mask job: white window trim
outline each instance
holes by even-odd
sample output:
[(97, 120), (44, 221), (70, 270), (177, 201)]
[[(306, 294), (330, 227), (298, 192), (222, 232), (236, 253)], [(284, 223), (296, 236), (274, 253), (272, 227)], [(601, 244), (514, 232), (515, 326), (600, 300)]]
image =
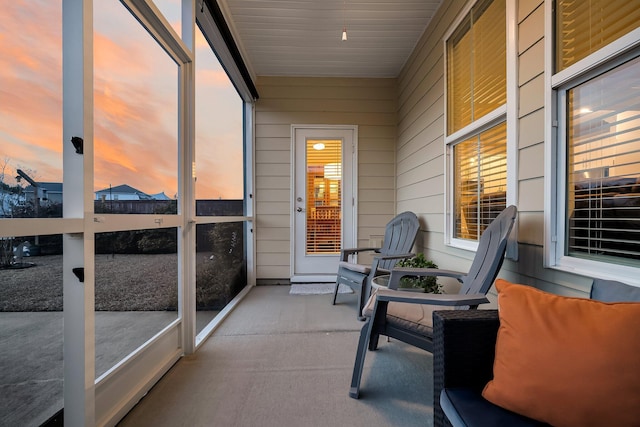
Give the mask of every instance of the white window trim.
[[(507, 107), (504, 105), (489, 113), (467, 126), (456, 132), (450, 136), (445, 136), (445, 144), (446, 156), (445, 173), (447, 185), (446, 198), (446, 208), (445, 244), (449, 246), (472, 251), (476, 251), (478, 247), (478, 241), (462, 239), (454, 237), (454, 226), (453, 213), (455, 209), (454, 203), (455, 199), (454, 194), (454, 164), (453, 149), (456, 144), (481, 133), (507, 120)], [(509, 192), (508, 185), (509, 181), (507, 178), (507, 195)], [(509, 168), (507, 164), (507, 174), (509, 177)], [(510, 150), (507, 145), (507, 157)]]
[(470, 124), (450, 135), (445, 135), (445, 142), (448, 146), (465, 140), (471, 137), (491, 128), (496, 125), (505, 121), (506, 120), (507, 108), (506, 104), (501, 106), (489, 113)]
[[(506, 29), (506, 85), (507, 97), (506, 104), (450, 135), (447, 135), (447, 62), (447, 41), (455, 31), (478, 0), (471, 0), (453, 22), (442, 41), (444, 56), (444, 97), (445, 101), (444, 118), (444, 153), (445, 193), (444, 204), (445, 219), (444, 240), (444, 245), (476, 252), (478, 247), (478, 241), (472, 241), (454, 238), (453, 227), (454, 198), (453, 193), (453, 160), (452, 149), (455, 144), (494, 126), (502, 122), (506, 122), (507, 154), (507, 186), (506, 206), (517, 204), (518, 196), (518, 157), (517, 148), (518, 126), (518, 111), (515, 107), (519, 101), (518, 93), (517, 64), (518, 53), (517, 46), (517, 8), (514, 2), (506, 1), (505, 21)], [(517, 226), (514, 226), (507, 248), (507, 257), (516, 261), (518, 256), (517, 243)], [(508, 110), (507, 105), (515, 106)]]
[(544, 211), (544, 267), (594, 278), (617, 280), (640, 286), (640, 273), (638, 268), (572, 257), (564, 255), (565, 235), (565, 211), (566, 189), (563, 183), (566, 172), (566, 156), (564, 128), (561, 122), (560, 114), (566, 102), (564, 96), (569, 83), (573, 86), (600, 67), (609, 64), (620, 62), (623, 55), (640, 45), (640, 27), (634, 30), (562, 71), (554, 74), (554, 39), (550, 35), (554, 33), (553, 14), (553, 0), (545, 0), (545, 65), (545, 107), (544, 111), (545, 133), (545, 156), (544, 187), (546, 192)]

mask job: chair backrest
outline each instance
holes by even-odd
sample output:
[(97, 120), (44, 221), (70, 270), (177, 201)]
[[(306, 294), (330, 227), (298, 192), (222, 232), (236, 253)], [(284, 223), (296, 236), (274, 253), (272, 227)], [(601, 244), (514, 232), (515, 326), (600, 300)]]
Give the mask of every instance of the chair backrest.
[[(419, 222), (417, 216), (412, 212), (403, 212), (392, 219), (386, 226), (384, 238), (382, 246), (380, 250), (380, 255), (396, 255), (410, 252), (415, 242), (419, 228)], [(378, 267), (386, 270), (390, 270), (396, 264), (398, 260), (382, 260)]]
[(484, 231), (481, 236), (476, 254), (468, 273), (463, 279), (463, 284), (460, 290), (459, 294), (486, 294), (492, 285), (502, 265), (509, 235), (513, 226), (517, 213), (517, 208), (512, 205), (502, 211), (491, 223)]

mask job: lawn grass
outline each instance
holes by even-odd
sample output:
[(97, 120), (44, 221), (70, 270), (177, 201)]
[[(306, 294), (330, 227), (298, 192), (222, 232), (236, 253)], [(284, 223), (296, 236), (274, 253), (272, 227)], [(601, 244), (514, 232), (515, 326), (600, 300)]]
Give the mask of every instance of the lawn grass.
[[(178, 310), (178, 275), (177, 254), (155, 254), (151, 255), (133, 254), (101, 254), (95, 256), (95, 308), (99, 311), (149, 311)], [(0, 270), (0, 311), (61, 311), (63, 307), (63, 277), (62, 254), (27, 258), (23, 259), (36, 265), (29, 268)], [(233, 278), (226, 268), (218, 266), (204, 254), (198, 254), (196, 264), (198, 273), (197, 286), (197, 306), (208, 309), (214, 309), (218, 306), (226, 304), (233, 296), (221, 294), (233, 287), (220, 281)]]

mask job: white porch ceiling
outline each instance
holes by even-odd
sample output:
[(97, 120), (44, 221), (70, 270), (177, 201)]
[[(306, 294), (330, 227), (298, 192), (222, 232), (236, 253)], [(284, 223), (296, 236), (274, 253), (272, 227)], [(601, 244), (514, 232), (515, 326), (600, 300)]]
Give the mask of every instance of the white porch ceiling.
[[(443, 0), (218, 0), (219, 4), (249, 71), (254, 76), (373, 77), (396, 77)], [(347, 31), (348, 41), (340, 41), (344, 25)]]

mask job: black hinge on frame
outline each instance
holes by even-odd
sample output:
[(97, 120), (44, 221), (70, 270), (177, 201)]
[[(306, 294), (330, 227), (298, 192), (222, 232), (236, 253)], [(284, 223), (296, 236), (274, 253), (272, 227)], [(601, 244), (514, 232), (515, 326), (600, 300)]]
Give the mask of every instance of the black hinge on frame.
[(82, 267), (78, 267), (72, 269), (73, 272), (81, 283), (85, 282), (84, 281), (84, 268)]
[(75, 149), (77, 154), (83, 154), (83, 139), (80, 137), (74, 136), (70, 139)]

